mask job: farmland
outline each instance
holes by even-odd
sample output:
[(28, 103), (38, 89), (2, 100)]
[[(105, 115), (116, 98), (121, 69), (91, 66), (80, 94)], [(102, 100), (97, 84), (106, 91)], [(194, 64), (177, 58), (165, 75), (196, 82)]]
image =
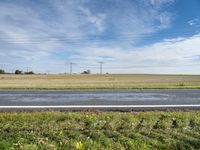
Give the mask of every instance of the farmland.
[[(32, 149), (47, 149), (51, 150), (60, 149), (84, 150), (93, 149), (114, 149), (118, 150), (125, 149), (146, 149), (200, 149), (200, 111), (168, 111), (124, 112), (108, 112), (94, 111), (68, 112), (34, 111), (32, 112), (0, 112), (0, 149), (19, 149), (23, 150)], [(159, 75), (131, 74), (85, 75), (77, 75), (0, 75), (0, 89), (86, 89), (200, 89), (200, 75)]]
[(200, 75), (167, 75), (135, 74), (118, 74), (96, 75), (98, 74), (90, 75), (77, 75), (79, 74), (67, 75), (62, 74), (60, 75), (0, 75), (0, 89), (200, 89)]

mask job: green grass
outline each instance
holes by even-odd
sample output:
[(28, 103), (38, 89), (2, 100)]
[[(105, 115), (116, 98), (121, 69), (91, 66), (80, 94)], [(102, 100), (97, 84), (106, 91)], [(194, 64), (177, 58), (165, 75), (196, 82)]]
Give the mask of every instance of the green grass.
[(200, 89), (200, 75), (164, 75), (132, 74), (117, 74), (99, 75), (95, 74), (91, 75), (77, 75), (79, 74), (71, 75), (13, 75), (0, 75), (0, 89), (40, 89), (53, 90), (76, 89)]
[(200, 149), (200, 111), (195, 111), (188, 112), (180, 111), (174, 112), (30, 112), (0, 113), (0, 149), (20, 149), (24, 150), (37, 149), (46, 149), (50, 150), (57, 149), (80, 149), (111, 149), (115, 150), (128, 149), (132, 150), (136, 149), (140, 150), (141, 149), (145, 150), (152, 149)]

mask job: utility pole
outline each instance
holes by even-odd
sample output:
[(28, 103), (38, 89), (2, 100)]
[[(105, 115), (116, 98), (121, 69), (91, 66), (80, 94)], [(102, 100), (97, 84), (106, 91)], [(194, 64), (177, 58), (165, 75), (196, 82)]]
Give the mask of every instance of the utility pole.
[(27, 74), (29, 71), (29, 67), (26, 67)]
[(70, 74), (72, 74), (73, 70), (73, 64), (75, 64), (71, 62), (70, 65)]
[(100, 66), (100, 74), (102, 74), (103, 66), (102, 67), (103, 63), (104, 62), (99, 62)]

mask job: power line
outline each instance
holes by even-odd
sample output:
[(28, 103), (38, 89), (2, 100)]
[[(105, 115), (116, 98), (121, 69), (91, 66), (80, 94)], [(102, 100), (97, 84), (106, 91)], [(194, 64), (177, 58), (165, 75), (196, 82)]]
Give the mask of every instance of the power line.
[[(142, 36), (150, 36), (157, 35), (155, 36), (162, 35), (166, 35), (183, 34), (193, 33), (195, 32), (191, 30), (188, 30), (184, 31), (173, 32), (163, 33), (151, 33), (153, 32), (147, 33), (123, 33), (119, 34), (111, 35), (106, 36), (106, 39), (112, 38), (116, 39), (114, 38), (121, 37), (125, 37)], [(42, 37), (38, 37), (30, 38), (33, 40), (39, 41), (44, 40), (51, 40), (49, 41), (58, 40), (63, 40), (61, 39), (68, 40), (80, 40), (85, 38), (88, 39), (92, 39), (101, 37), (105, 36), (99, 35), (101, 36), (90, 36), (94, 38), (89, 38), (89, 36), (72, 36), (68, 37), (64, 36), (48, 36), (44, 37), (40, 38)], [(1, 39), (6, 40), (31, 40), (27, 38), (1, 38), (0, 36), (0, 41)]]
[(171, 67), (169, 68), (174, 67), (179, 67), (183, 66), (184, 67), (195, 66), (199, 66), (200, 64), (196, 63), (197, 64), (189, 64), (179, 65), (181, 64), (177, 65), (179, 64), (173, 65), (159, 65), (161, 66), (157, 65), (141, 65), (125, 66), (107, 66), (103, 67), (103, 63), (105, 62), (97, 62), (99, 63), (99, 67), (97, 66), (79, 66), (78, 68), (82, 69), (83, 68), (99, 69), (99, 73), (103, 72), (103, 69), (127, 69), (142, 68), (166, 68)]
[(139, 36), (146, 40), (152, 40), (152, 37), (160, 37), (164, 35), (177, 35), (181, 34), (182, 36), (192, 34), (194, 34), (194, 32), (189, 31), (187, 32), (183, 32), (179, 33), (179, 32), (164, 33), (154, 33), (148, 34), (150, 33), (144, 34), (121, 34), (111, 36), (107, 36), (105, 39), (101, 36), (99, 36), (91, 38), (85, 36), (75, 37), (70, 37), (70, 38), (62, 36), (60, 37), (48, 37), (40, 38), (40, 37), (29, 39), (21, 38), (0, 38), (0, 42), (12, 43), (21, 44), (32, 44), (46, 42), (69, 42), (69, 44), (78, 44), (86, 42), (109, 42), (110, 40), (115, 41), (132, 41), (133, 38)]

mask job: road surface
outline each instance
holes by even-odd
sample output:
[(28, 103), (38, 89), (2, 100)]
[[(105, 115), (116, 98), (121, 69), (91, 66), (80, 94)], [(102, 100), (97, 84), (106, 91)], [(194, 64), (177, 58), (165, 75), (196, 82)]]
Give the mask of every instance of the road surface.
[(33, 109), (79, 109), (92, 109), (90, 108), (97, 109), (95, 108), (102, 109), (145, 109), (150, 108), (148, 109), (171, 108), (185, 108), (200, 109), (200, 90), (0, 90), (0, 110), (6, 110), (17, 109), (21, 110), (28, 109), (32, 110)]

